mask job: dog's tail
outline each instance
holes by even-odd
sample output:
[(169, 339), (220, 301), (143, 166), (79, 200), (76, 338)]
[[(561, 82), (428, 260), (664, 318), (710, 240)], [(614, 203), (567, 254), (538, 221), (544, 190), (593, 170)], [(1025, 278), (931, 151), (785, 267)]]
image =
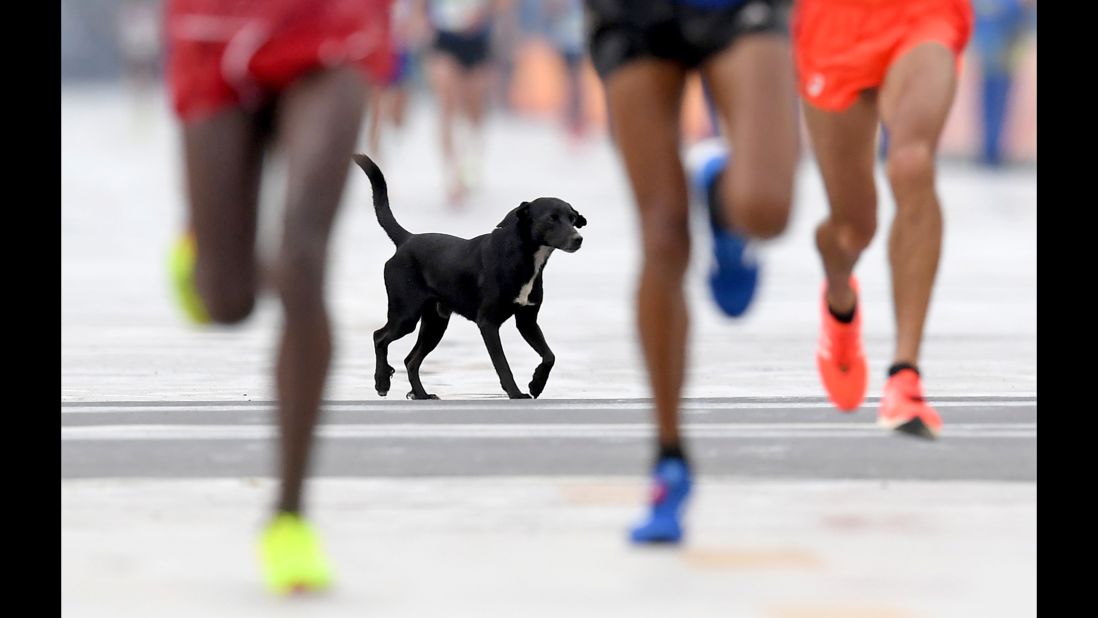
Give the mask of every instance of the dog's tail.
[(363, 154), (357, 154), (352, 157), (354, 161), (366, 174), (370, 180), (373, 190), (373, 201), (376, 215), (380, 225), (397, 247), (401, 246), (412, 234), (402, 227), (396, 220), (390, 208), (388, 197), (386, 181), (380, 169), (369, 157)]

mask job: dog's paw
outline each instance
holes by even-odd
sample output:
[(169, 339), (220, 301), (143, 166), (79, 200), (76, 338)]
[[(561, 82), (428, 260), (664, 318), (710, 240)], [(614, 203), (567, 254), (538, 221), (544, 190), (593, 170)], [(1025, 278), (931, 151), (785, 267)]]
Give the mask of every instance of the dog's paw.
[(374, 376), (375, 382), (375, 389), (378, 394), (383, 397), (386, 396), (391, 386), (391, 376), (393, 375), (393, 371), (391, 367), (388, 367), (389, 371), (385, 372), (379, 367)]
[(529, 390), (533, 397), (538, 398), (543, 391), (553, 365), (553, 361), (550, 356), (550, 360), (539, 365), (535, 370), (529, 385)]
[(428, 394), (423, 397), (417, 397), (414, 391), (411, 391), (406, 394), (406, 398), (410, 400), (439, 400), (439, 397), (435, 394)]
[(531, 395), (524, 393), (519, 392), (515, 394), (509, 395), (509, 399), (532, 399)]
[(533, 398), (538, 398), (543, 391), (544, 387), (544, 383), (539, 383), (535, 380), (529, 384), (529, 389), (530, 393)]

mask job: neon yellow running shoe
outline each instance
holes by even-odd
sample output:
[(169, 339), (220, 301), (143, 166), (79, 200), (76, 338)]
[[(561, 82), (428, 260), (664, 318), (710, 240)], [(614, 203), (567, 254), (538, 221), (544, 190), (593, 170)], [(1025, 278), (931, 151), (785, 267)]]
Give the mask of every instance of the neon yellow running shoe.
[(265, 583), (275, 594), (283, 595), (295, 593), (318, 591), (329, 587), (331, 580), (331, 569), (318, 538), (314, 531), (300, 516), (288, 513), (281, 513), (269, 523), (262, 535), (260, 543), (260, 557)]
[(198, 293), (195, 280), (196, 245), (193, 234), (187, 233), (182, 236), (173, 244), (169, 256), (169, 270), (171, 282), (177, 301), (188, 319), (195, 324), (207, 324), (211, 321)]

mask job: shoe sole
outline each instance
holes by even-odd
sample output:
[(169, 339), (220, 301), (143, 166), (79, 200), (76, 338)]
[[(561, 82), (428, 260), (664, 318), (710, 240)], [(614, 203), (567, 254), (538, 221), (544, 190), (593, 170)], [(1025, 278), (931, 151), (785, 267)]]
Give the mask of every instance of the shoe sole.
[(303, 596), (314, 595), (323, 593), (329, 588), (329, 584), (301, 583), (297, 583), (290, 586), (285, 594), (292, 596)]
[(682, 535), (678, 537), (660, 537), (645, 539), (640, 539), (630, 538), (630, 542), (635, 545), (657, 545), (661, 546), (676, 545), (680, 544), (682, 541)]
[(929, 426), (918, 416), (907, 421), (892, 423), (879, 418), (877, 424), (887, 429), (930, 440), (934, 440), (938, 438), (938, 432)]
[(265, 582), (268, 589), (274, 594), (281, 596), (296, 596), (318, 594), (323, 593), (331, 587), (331, 581), (330, 577), (320, 578), (308, 576), (295, 576), (283, 578), (281, 581), (275, 582), (269, 579)]

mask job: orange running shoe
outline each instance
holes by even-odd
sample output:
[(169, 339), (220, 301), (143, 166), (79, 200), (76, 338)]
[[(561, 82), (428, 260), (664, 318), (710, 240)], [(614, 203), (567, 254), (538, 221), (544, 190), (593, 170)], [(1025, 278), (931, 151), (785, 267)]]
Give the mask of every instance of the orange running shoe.
[(939, 434), (943, 424), (938, 413), (924, 401), (920, 375), (913, 369), (904, 369), (889, 378), (885, 386), (879, 409), (878, 424), (883, 427), (934, 440)]
[(856, 280), (852, 275), (850, 284), (858, 298), (858, 304), (853, 320), (849, 323), (841, 323), (829, 311), (827, 299), (827, 285), (825, 281), (821, 302), (822, 324), (816, 357), (820, 377), (830, 400), (842, 411), (851, 412), (857, 409), (865, 398), (867, 387), (867, 363), (861, 342), (861, 317), (862, 309), (859, 288)]

